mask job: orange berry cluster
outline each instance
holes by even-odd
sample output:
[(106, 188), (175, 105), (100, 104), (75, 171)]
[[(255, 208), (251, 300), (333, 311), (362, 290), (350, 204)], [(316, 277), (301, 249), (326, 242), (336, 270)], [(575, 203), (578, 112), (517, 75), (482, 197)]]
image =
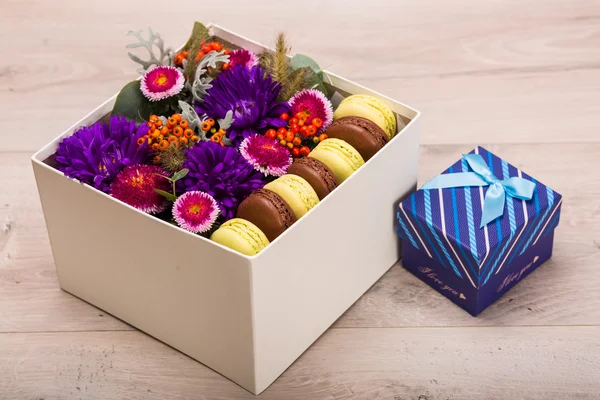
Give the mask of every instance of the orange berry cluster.
[(215, 120), (211, 118), (202, 122), (201, 127), (202, 131), (206, 132), (208, 137), (209, 134), (212, 142), (218, 143), (222, 146), (226, 146), (222, 141), (226, 133), (224, 129), (218, 129), (215, 126)]
[(138, 138), (138, 146), (148, 142), (149, 147), (154, 151), (166, 149), (172, 143), (182, 144), (186, 146), (199, 140), (199, 138), (189, 126), (189, 121), (182, 119), (181, 114), (173, 114), (164, 125), (162, 121), (157, 115), (151, 115), (147, 124), (149, 128), (148, 132), (145, 136)]
[[(218, 52), (224, 49), (223, 44), (214, 41), (207, 44), (204, 40), (201, 43), (201, 47), (198, 52), (195, 61), (198, 62), (208, 53), (213, 50)], [(176, 54), (174, 57), (174, 61), (177, 66), (181, 67), (183, 64), (183, 60), (187, 59), (189, 55), (189, 49)], [(226, 70), (229, 68), (229, 64), (223, 64), (223, 69)], [(229, 55), (229, 50), (225, 49), (224, 53)]]
[(287, 113), (280, 114), (280, 118), (288, 122), (288, 128), (282, 127), (277, 130), (269, 129), (265, 134), (265, 136), (279, 141), (280, 145), (287, 147), (294, 158), (305, 157), (310, 153), (310, 148), (302, 143), (308, 139), (316, 144), (323, 140), (327, 139), (327, 135), (323, 134), (316, 136), (317, 131), (321, 128), (323, 123), (320, 118), (310, 118), (310, 113), (306, 111), (296, 113), (291, 119)]

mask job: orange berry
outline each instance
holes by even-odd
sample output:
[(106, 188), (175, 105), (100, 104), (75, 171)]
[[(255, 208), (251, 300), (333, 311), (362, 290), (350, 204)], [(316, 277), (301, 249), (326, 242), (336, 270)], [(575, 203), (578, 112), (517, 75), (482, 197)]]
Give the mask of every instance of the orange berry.
[(188, 57), (190, 52), (187, 50), (185, 51), (182, 52), (182, 53), (185, 58), (186, 58)]
[(140, 146), (144, 144), (145, 142), (145, 137), (142, 137), (138, 138), (137, 142), (138, 146)]
[(174, 114), (170, 117), (173, 118), (178, 122), (178, 123), (182, 121), (182, 117), (181, 114)]
[(153, 151), (157, 151), (159, 148), (159, 144), (157, 143), (153, 143), (151, 147), (151, 148)]
[(324, 133), (320, 135), (319, 136), (319, 140), (322, 141), (326, 140), (328, 137), (328, 135)]
[(221, 43), (217, 42), (212, 42), (211, 45), (212, 49), (214, 49), (216, 51), (221, 51), (223, 49), (223, 45)]
[(293, 149), (294, 147), (293, 143), (289, 142), (288, 141), (287, 146), (289, 149)]
[(281, 144), (279, 145), (286, 146), (287, 144), (287, 142), (286, 141), (282, 139), (279, 143)]
[(180, 143), (183, 143), (188, 144), (188, 138), (184, 137), (180, 137), (179, 139)]
[(206, 132), (207, 130), (208, 132), (211, 128), (211, 126), (208, 121), (204, 121), (201, 125), (201, 129)]
[(175, 54), (174, 60), (175, 64), (180, 65), (182, 64), (184, 58), (182, 54), (177, 54), (176, 56)]
[(173, 118), (172, 117), (167, 120), (167, 127), (172, 128), (176, 126), (177, 125), (177, 121)]
[(153, 159), (153, 163), (156, 164), (160, 163), (161, 158), (159, 157), (161, 156), (156, 155)]
[(160, 134), (159, 130), (155, 130), (153, 131), (151, 136), (154, 138), (158, 138), (160, 135)]
[(210, 118), (205, 122), (208, 122), (209, 123), (211, 127), (215, 125), (215, 120), (211, 118)]
[(227, 49), (225, 49), (224, 52), (225, 55), (229, 55), (229, 52), (231, 52)]
[(170, 133), (170, 129), (166, 126), (162, 126), (164, 127), (161, 127), (160, 131), (161, 135), (165, 136), (169, 134)]
[(158, 119), (155, 123), (156, 127), (161, 127), (163, 124), (162, 120), (160, 119)]
[(306, 120), (305, 118), (300, 118), (297, 123), (297, 125), (301, 127), (305, 124)]
[(193, 131), (192, 129), (188, 128), (186, 129), (185, 129), (183, 134), (184, 134), (185, 137), (189, 139), (190, 138), (192, 137), (194, 132)]
[(186, 120), (181, 120), (179, 123), (179, 124), (184, 130), (189, 127), (189, 122)]
[(195, 61), (198, 62), (205, 56), (205, 53), (201, 51), (199, 52), (198, 52), (196, 56)]
[(292, 142), (294, 145), (295, 146), (300, 146), (302, 142), (302, 141), (299, 137), (295, 137)]
[(195, 135), (194, 135), (189, 139), (193, 142), (197, 142), (199, 141), (199, 137)]
[(310, 152), (310, 148), (306, 146), (302, 146), (300, 149), (300, 155), (304, 157), (308, 156)]
[(287, 142), (292, 142), (294, 139), (294, 135), (293, 133), (288, 131), (288, 132), (285, 133), (284, 138)]
[(179, 126), (178, 126), (173, 129), (173, 134), (178, 137), (181, 137), (183, 134), (183, 128), (182, 128)]
[(150, 122), (154, 123), (159, 120), (158, 116), (153, 114), (154, 115), (150, 115), (149, 119), (149, 123)]
[(169, 145), (169, 142), (166, 140), (162, 140), (159, 144), (159, 148), (162, 150), (166, 149)]
[(224, 70), (228, 70), (230, 66), (230, 64), (229, 63), (225, 63), (222, 65), (222, 69)]
[(177, 141), (177, 137), (173, 135), (169, 135), (167, 140), (168, 140), (169, 143), (173, 143), (171, 142)]

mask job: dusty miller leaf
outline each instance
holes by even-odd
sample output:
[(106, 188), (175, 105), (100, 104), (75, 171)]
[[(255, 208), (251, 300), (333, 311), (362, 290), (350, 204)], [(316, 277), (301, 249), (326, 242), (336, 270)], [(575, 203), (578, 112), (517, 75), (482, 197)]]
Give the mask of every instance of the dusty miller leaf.
[[(170, 48), (164, 48), (164, 41), (160, 34), (153, 32), (152, 28), (148, 27), (148, 37), (147, 39), (143, 37), (142, 30), (136, 32), (134, 31), (129, 31), (127, 35), (136, 37), (139, 41), (126, 46), (126, 48), (134, 48), (145, 47), (149, 54), (149, 60), (144, 60), (132, 53), (128, 53), (129, 57), (135, 62), (141, 64), (142, 68), (138, 69), (139, 73), (143, 73), (153, 66), (171, 66), (172, 62), (173, 50)], [(158, 56), (156, 53), (158, 51)]]
[(234, 121), (233, 115), (233, 111), (229, 110), (226, 114), (225, 118), (217, 120), (218, 124), (221, 129), (226, 130), (230, 128)]
[(217, 52), (213, 50), (203, 57), (197, 67), (194, 80), (191, 89), (193, 96), (196, 101), (202, 102), (204, 97), (212, 86), (211, 81), (212, 83), (213, 78), (207, 75), (209, 68), (218, 68), (217, 63), (229, 63), (229, 55), (224, 54), (224, 51)]
[(201, 131), (200, 127), (202, 122), (200, 118), (193, 107), (189, 104), (185, 102), (180, 100), (178, 103), (182, 111), (181, 115), (183, 119), (187, 120), (190, 128), (196, 131), (196, 128)]

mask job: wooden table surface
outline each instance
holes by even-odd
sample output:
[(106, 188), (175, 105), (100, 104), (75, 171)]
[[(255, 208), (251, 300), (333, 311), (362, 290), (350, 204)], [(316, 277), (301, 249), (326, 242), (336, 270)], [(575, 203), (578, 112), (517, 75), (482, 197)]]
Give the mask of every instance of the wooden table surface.
[(285, 29), (296, 51), (311, 55), (324, 67), (423, 111), (419, 183), (438, 173), (476, 145), (487, 147), (564, 195), (562, 219), (556, 234), (554, 258), (474, 319), (396, 264), (260, 397), (266, 399), (600, 399), (600, 2), (596, 0), (426, 0), (305, 2), (257, 1), (147, 1), (1, 0), (0, 19), (0, 106), (3, 112), (0, 151), (0, 399), (252, 399), (253, 395), (197, 362), (59, 289), (46, 229), (29, 160), (32, 153), (114, 93), (137, 73), (126, 55), (127, 31), (152, 25), (172, 45), (186, 41), (194, 19), (216, 22), (253, 39), (271, 44), (276, 30)]

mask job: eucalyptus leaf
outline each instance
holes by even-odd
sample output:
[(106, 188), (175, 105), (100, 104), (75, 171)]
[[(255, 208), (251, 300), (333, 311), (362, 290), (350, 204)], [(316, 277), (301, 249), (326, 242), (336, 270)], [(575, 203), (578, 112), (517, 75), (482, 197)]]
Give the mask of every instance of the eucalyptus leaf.
[(311, 69), (318, 77), (319, 79), (323, 80), (323, 74), (322, 70), (316, 62), (311, 58), (305, 55), (301, 54), (297, 54), (290, 59), (290, 64), (294, 70), (307, 67)]
[(174, 183), (175, 182), (183, 178), (189, 173), (189, 169), (186, 168), (179, 171), (174, 174), (171, 179)]
[(136, 80), (129, 83), (122, 88), (117, 97), (111, 115), (114, 116), (123, 116), (136, 121), (141, 122), (147, 120), (152, 113), (152, 103), (142, 94), (140, 87), (140, 81)]
[(306, 84), (307, 88), (319, 90), (327, 97), (328, 93), (326, 88), (322, 80), (311, 68), (305, 67), (305, 74)]
[(156, 193), (160, 194), (161, 195), (170, 201), (174, 202), (175, 201), (177, 200), (177, 197), (171, 193), (164, 191), (160, 189), (154, 189)]

